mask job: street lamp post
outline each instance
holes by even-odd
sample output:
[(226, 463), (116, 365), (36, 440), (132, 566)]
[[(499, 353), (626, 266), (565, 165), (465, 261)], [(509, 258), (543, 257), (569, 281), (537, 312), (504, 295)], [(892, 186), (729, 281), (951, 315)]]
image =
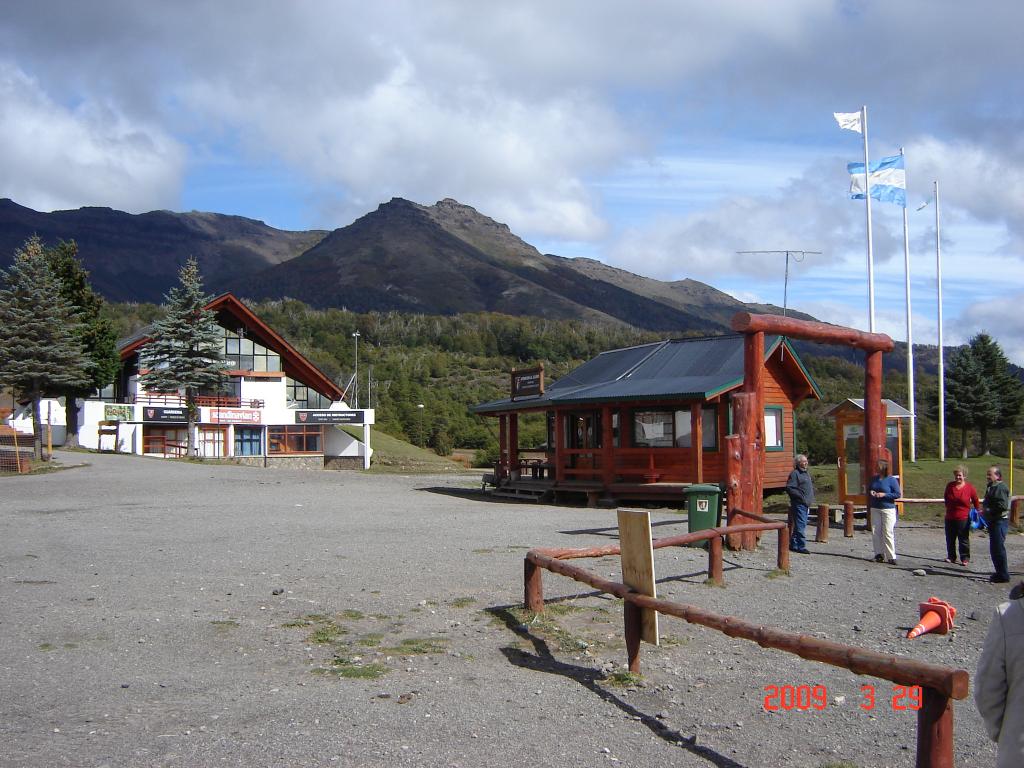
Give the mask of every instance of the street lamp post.
[(419, 442), (422, 444), (418, 447), (424, 447), (426, 441), (424, 433), (423, 420), (424, 408), (426, 407), (421, 403), (417, 405), (419, 417)]
[(358, 364), (359, 360), (358, 355), (358, 345), (360, 334), (361, 333), (357, 330), (351, 334), (355, 341), (355, 375), (353, 379), (353, 397), (354, 403), (353, 408), (359, 409), (358, 390), (359, 381), (358, 376)]

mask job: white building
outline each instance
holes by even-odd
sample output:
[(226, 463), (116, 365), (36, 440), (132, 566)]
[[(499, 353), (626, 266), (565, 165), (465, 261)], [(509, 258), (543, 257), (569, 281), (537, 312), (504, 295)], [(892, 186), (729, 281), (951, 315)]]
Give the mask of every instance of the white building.
[[(313, 468), (369, 468), (370, 458), (370, 425), (374, 423), (374, 410), (351, 410), (344, 401), (344, 392), (232, 294), (221, 295), (208, 304), (224, 333), (224, 352), (229, 361), (227, 385), (220, 392), (200, 393), (193, 443), (198, 457), (227, 458), (263, 466), (303, 466)], [(151, 340), (145, 331), (122, 343), (120, 350), (122, 365), (117, 381), (97, 399), (84, 400), (79, 416), (79, 443), (84, 447), (166, 457), (184, 456), (187, 444), (187, 412), (182, 394), (147, 392), (139, 365), (140, 351)], [(53, 401), (42, 405), (42, 421), (52, 423), (52, 440), (56, 446), (64, 442), (64, 408)], [(31, 413), (16, 412), (9, 422), (18, 429), (31, 433)], [(361, 427), (361, 440), (341, 427)]]

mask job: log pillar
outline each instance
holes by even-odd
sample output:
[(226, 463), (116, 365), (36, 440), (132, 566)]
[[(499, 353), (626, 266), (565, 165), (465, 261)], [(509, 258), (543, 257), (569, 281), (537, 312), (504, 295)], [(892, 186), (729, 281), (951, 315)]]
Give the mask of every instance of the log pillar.
[(556, 482), (562, 482), (565, 478), (564, 470), (565, 456), (563, 452), (565, 444), (564, 426), (565, 418), (563, 413), (556, 410), (554, 415), (555, 423), (555, 439), (554, 454), (555, 470), (554, 475)]
[[(751, 396), (752, 400), (748, 407), (747, 421), (745, 427), (745, 443), (753, 444), (755, 454), (752, 458), (755, 462), (749, 478), (752, 483), (750, 494), (751, 506), (746, 510), (760, 515), (763, 510), (764, 442), (763, 438), (764, 426), (764, 331), (746, 332), (744, 339), (744, 382), (743, 393)], [(744, 535), (745, 547), (749, 538), (751, 544), (748, 548), (754, 548), (755, 534)]]
[(694, 465), (693, 470), (693, 474), (696, 483), (704, 483), (704, 478), (703, 463), (704, 459), (703, 454), (703, 434), (702, 411), (702, 403), (699, 401), (691, 404), (691, 412), (690, 416), (691, 426), (691, 447)]
[(1009, 516), (1009, 525), (1017, 528), (1020, 524), (1021, 510), (1024, 505), (1024, 497), (1017, 497), (1012, 499)]
[(953, 768), (953, 713), (952, 700), (944, 694), (929, 687), (922, 687), (922, 706), (918, 713), (917, 751), (915, 768)]
[(518, 444), (518, 413), (512, 413), (509, 415), (508, 436), (509, 471), (516, 473), (516, 479), (518, 479), (519, 467)]
[(723, 548), (721, 536), (713, 536), (709, 541), (709, 566), (708, 573), (710, 582), (716, 585), (721, 585), (723, 582)]
[[(876, 472), (878, 461), (885, 457), (885, 417), (884, 408), (881, 400), (883, 371), (882, 351), (867, 351), (865, 359), (864, 420), (864, 456), (866, 475), (869, 480)], [(890, 465), (890, 473), (896, 470)]]
[(506, 413), (499, 416), (499, 429), (498, 442), (499, 446), (498, 463), (496, 470), (497, 478), (500, 480), (506, 478), (509, 470), (508, 455), (508, 417)]
[(829, 505), (825, 504), (820, 504), (817, 511), (816, 532), (815, 542), (820, 543), (828, 543), (829, 521)]
[(640, 647), (642, 631), (642, 609), (628, 600), (623, 602), (624, 614), (624, 630), (629, 672), (640, 675)]
[(543, 569), (528, 559), (524, 559), (524, 602), (526, 609), (534, 613), (540, 613), (544, 612), (543, 584), (542, 579)]
[(610, 406), (603, 406), (601, 413), (601, 458), (602, 480), (605, 486), (605, 491), (607, 494), (609, 486), (614, 482), (614, 455), (613, 442), (612, 411)]
[(845, 537), (849, 538), (854, 536), (854, 503), (851, 501), (844, 501), (843, 507), (844, 538)]

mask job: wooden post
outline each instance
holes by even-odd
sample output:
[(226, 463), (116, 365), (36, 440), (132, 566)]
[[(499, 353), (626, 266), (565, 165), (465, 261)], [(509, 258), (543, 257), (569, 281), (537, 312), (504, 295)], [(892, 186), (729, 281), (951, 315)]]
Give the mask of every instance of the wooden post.
[(610, 406), (604, 406), (601, 413), (602, 427), (602, 447), (601, 451), (602, 471), (602, 479), (607, 493), (609, 487), (614, 480), (614, 457), (613, 440), (612, 415)]
[(640, 649), (642, 622), (640, 607), (629, 601), (625, 601), (623, 605), (624, 611), (624, 631), (629, 673), (640, 674)]
[[(864, 428), (864, 458), (867, 477), (872, 477), (875, 473), (878, 461), (884, 456), (885, 442), (885, 417), (883, 405), (881, 401), (883, 372), (881, 351), (867, 351), (865, 355)], [(890, 466), (890, 473), (895, 472), (894, 468)]]
[(1024, 505), (1024, 497), (1017, 497), (1012, 500), (1010, 509), (1009, 520), (1009, 525), (1016, 527), (1020, 525), (1021, 509), (1022, 505)]
[(845, 501), (843, 505), (844, 511), (844, 537), (850, 538), (854, 536), (854, 503), (851, 501)]
[(790, 568), (790, 561), (789, 557), (790, 553), (789, 546), (790, 537), (788, 528), (780, 528), (778, 532), (778, 543), (777, 568), (781, 571), (788, 572)]
[[(736, 509), (740, 509), (742, 496), (741, 491), (742, 474), (741, 461), (742, 454), (741, 437), (736, 434), (725, 436), (726, 464), (726, 491), (727, 507), (726, 526), (732, 525)], [(730, 534), (727, 538), (727, 546), (732, 550), (739, 550), (742, 544), (742, 537), (738, 534)]]
[(691, 426), (691, 447), (694, 465), (694, 475), (696, 483), (704, 483), (703, 460), (702, 407), (702, 402), (698, 401), (691, 404), (691, 412), (690, 416)]
[(507, 424), (508, 416), (502, 413), (499, 417), (499, 436), (498, 434), (499, 450), (498, 466), (496, 470), (497, 479), (500, 480), (507, 476), (508, 468), (508, 455)]
[(828, 543), (829, 521), (829, 506), (826, 504), (820, 504), (817, 511), (816, 532), (815, 542), (819, 543)]
[(554, 475), (556, 482), (561, 482), (565, 479), (564, 470), (565, 458), (562, 452), (565, 444), (564, 427), (564, 415), (557, 410), (554, 412), (555, 426), (555, 436), (554, 457), (555, 467)]
[[(749, 405), (744, 434), (746, 438), (746, 443), (753, 445), (755, 455), (750, 457), (753, 464), (749, 479), (752, 484), (750, 495), (752, 504), (747, 510), (760, 515), (763, 509), (762, 496), (765, 454), (763, 450), (764, 412), (764, 331), (747, 332), (744, 337), (744, 393), (752, 396), (752, 401)], [(752, 549), (756, 546), (754, 533), (744, 536), (744, 547)]]
[(519, 471), (518, 440), (518, 413), (512, 413), (509, 415), (508, 436), (509, 470), (516, 473), (516, 479), (518, 479)]
[(953, 768), (953, 709), (950, 697), (930, 687), (922, 687), (922, 706), (918, 713), (917, 751), (915, 768)]
[(709, 540), (709, 581), (717, 586), (723, 584), (723, 557), (722, 536), (715, 536)]
[(528, 559), (524, 559), (524, 602), (527, 609), (534, 613), (542, 613), (544, 609), (543, 588), (542, 576), (543, 570)]

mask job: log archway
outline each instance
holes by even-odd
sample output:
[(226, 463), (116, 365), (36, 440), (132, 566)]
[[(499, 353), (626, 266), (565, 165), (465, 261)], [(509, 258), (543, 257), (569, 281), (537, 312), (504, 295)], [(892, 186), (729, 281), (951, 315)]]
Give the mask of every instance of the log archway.
[[(848, 346), (865, 351), (864, 405), (865, 409), (865, 460), (871, 472), (885, 452), (885, 413), (882, 402), (883, 353), (892, 351), (894, 343), (887, 334), (869, 333), (850, 328), (788, 317), (741, 312), (734, 316), (731, 323), (733, 330), (744, 334), (744, 384), (742, 393), (734, 397), (734, 411), (736, 434), (727, 437), (728, 492), (735, 501), (730, 503), (729, 525), (739, 524), (743, 519), (734, 521), (732, 510), (737, 508), (758, 514), (762, 511), (762, 500), (764, 469), (764, 338), (767, 333), (813, 342)], [(754, 533), (741, 537), (731, 537), (730, 546), (755, 547)]]

